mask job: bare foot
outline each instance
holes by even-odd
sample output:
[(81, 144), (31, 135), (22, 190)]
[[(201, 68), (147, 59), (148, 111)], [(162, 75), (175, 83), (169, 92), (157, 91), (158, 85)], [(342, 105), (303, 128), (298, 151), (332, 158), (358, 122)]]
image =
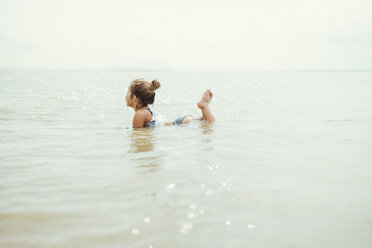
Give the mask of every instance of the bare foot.
[(197, 106), (201, 109), (205, 109), (209, 104), (213, 97), (213, 93), (209, 89), (205, 91), (201, 99), (197, 104)]
[(209, 121), (211, 123), (215, 122), (216, 119), (215, 118), (209, 107), (209, 104), (213, 97), (213, 93), (209, 89), (205, 91), (201, 99), (197, 104), (197, 105), (201, 110), (203, 115), (202, 119)]

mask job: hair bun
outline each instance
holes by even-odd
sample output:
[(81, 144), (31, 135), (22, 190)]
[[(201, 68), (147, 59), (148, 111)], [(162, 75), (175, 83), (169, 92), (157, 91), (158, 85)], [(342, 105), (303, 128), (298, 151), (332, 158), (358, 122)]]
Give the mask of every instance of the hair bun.
[(159, 82), (155, 79), (151, 82), (152, 86), (152, 89), (155, 90), (161, 87), (159, 86), (161, 85), (160, 82)]

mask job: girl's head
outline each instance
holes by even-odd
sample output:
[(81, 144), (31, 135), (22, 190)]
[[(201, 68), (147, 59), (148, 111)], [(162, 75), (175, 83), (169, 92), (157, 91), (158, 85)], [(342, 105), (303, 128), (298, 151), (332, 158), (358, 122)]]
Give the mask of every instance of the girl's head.
[(159, 88), (160, 87), (160, 83), (155, 79), (151, 82), (149, 82), (143, 79), (135, 79), (129, 86), (127, 94), (125, 98), (128, 106), (136, 108), (140, 108), (148, 105), (149, 104), (153, 104), (155, 97), (155, 90)]

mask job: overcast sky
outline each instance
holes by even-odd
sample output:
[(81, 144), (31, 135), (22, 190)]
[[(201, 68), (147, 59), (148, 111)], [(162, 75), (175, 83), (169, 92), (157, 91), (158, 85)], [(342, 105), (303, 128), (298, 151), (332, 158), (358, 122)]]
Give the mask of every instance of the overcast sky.
[(0, 0), (0, 68), (44, 68), (53, 69), (86, 68), (171, 69), (245, 70), (318, 69), (372, 69), (372, 0), (365, 0), (237, 0), (222, 1), (214, 0), (147, 0), (98, 1), (90, 0), (56, 1), (52, 0), (38, 1)]

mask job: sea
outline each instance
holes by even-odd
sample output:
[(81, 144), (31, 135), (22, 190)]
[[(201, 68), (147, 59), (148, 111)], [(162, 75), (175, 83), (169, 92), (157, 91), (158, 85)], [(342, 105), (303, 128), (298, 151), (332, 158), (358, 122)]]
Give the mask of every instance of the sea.
[[(291, 248), (372, 247), (372, 71), (165, 71), (133, 70), (0, 70), (0, 248), (52, 247), (207, 248), (226, 247)], [(217, 122), (195, 121), (187, 125), (132, 129), (134, 111), (126, 106), (125, 97), (130, 82), (137, 78), (156, 79), (161, 83), (152, 108), (172, 121), (185, 113), (201, 118), (201, 113), (196, 104), (206, 89), (211, 89), (214, 95), (210, 105)]]

